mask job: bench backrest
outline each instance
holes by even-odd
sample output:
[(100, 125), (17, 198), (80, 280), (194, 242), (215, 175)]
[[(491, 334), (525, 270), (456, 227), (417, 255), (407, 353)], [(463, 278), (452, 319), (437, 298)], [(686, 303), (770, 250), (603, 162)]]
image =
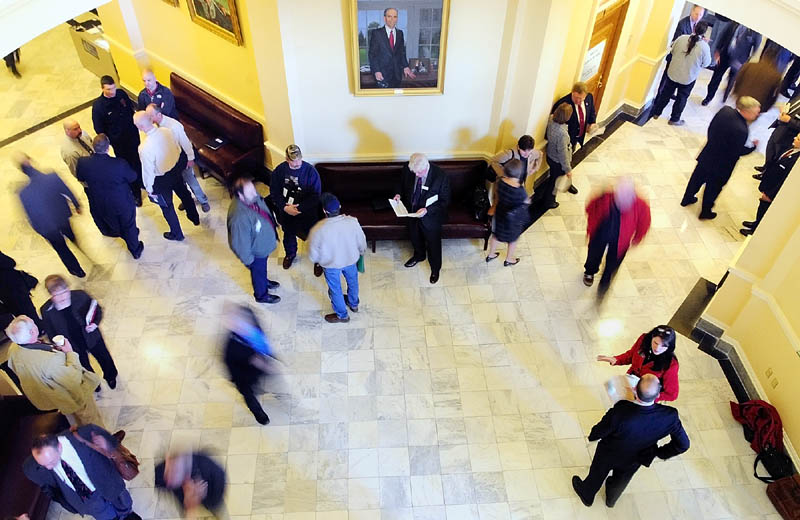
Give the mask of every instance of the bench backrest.
[(174, 95), (179, 114), (186, 116), (204, 128), (209, 129), (208, 133), (215, 133), (227, 139), (232, 143), (245, 150), (263, 146), (263, 134), (262, 125), (258, 122), (227, 104), (173, 72), (170, 76), (170, 87)]

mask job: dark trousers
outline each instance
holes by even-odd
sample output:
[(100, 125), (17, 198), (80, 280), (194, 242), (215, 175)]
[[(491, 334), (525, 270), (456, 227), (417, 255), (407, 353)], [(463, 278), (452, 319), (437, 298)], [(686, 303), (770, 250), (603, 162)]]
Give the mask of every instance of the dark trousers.
[(765, 161), (764, 166), (778, 159), (782, 153), (792, 147), (792, 142), (797, 133), (791, 130), (789, 126), (780, 122), (768, 139), (765, 152)]
[(250, 271), (252, 284), (254, 292), (254, 296), (257, 300), (264, 297), (268, 294), (267, 257), (260, 258), (256, 257), (251, 264), (247, 266)]
[(696, 195), (705, 183), (705, 188), (703, 196), (701, 212), (706, 214), (712, 211), (714, 205), (717, 198), (721, 192), (729, 177), (720, 177), (698, 162), (691, 176), (682, 199), (685, 202), (690, 202)]
[(164, 200), (159, 203), (162, 213), (170, 228), (170, 233), (176, 237), (184, 237), (173, 203), (173, 191), (183, 203), (187, 218), (195, 224), (199, 223), (199, 216), (194, 200), (191, 195), (182, 178), (181, 173), (186, 164), (185, 156), (182, 152), (181, 157), (176, 166), (162, 176), (156, 177), (153, 187), (153, 191), (157, 194), (162, 196)]
[(442, 263), (441, 225), (435, 225), (431, 228), (424, 226), (421, 219), (413, 218), (408, 218), (408, 226), (410, 237), (414, 251), (414, 257), (419, 261), (423, 260), (427, 257), (432, 273), (439, 273)]
[(540, 185), (539, 189), (535, 190), (534, 197), (535, 199), (539, 200), (547, 207), (551, 205), (556, 201), (555, 184), (558, 177), (565, 175), (563, 168), (559, 162), (547, 156), (545, 156), (549, 169), (548, 178)]
[(40, 331), (44, 331), (44, 327), (37, 310), (31, 300), (29, 292), (14, 292), (13, 299), (3, 296), (0, 304), (0, 308), (16, 316), (23, 315), (27, 316), (33, 320)]
[(658, 94), (654, 103), (652, 114), (659, 117), (675, 92), (676, 98), (672, 108), (670, 121), (679, 121), (695, 83), (694, 81), (686, 85), (673, 81), (667, 77), (664, 86)]
[(757, 228), (770, 206), (771, 202), (766, 201), (762, 200), (759, 200), (759, 205), (757, 209), (755, 223), (753, 227), (754, 231)]
[(579, 489), (581, 495), (586, 499), (591, 501), (604, 483), (606, 484), (606, 503), (610, 506), (614, 505), (640, 466), (637, 462), (620, 465), (618, 461), (613, 457), (597, 453), (591, 463), (589, 473)]
[(136, 224), (136, 211), (134, 206), (127, 211), (121, 214), (111, 216), (111, 218), (116, 220), (115, 228), (120, 230), (120, 237), (124, 240), (129, 251), (133, 253), (139, 249), (139, 230)]
[(17, 70), (16, 65), (20, 60), (19, 55), (19, 48), (4, 56), (4, 60), (7, 68), (9, 68), (14, 75), (18, 74)]
[(103, 374), (103, 378), (107, 381), (115, 380), (118, 374), (118, 371), (112, 358), (102, 337), (101, 337), (91, 350), (82, 349), (76, 349), (81, 365), (88, 371), (93, 371), (89, 358), (89, 353), (96, 359), (102, 370)]
[(142, 199), (141, 191), (143, 187), (142, 176), (142, 168), (138, 150), (140, 142), (137, 135), (136, 139), (131, 138), (123, 140), (116, 140), (111, 143), (116, 157), (123, 158), (131, 167), (137, 175), (137, 179), (129, 185), (135, 200), (138, 204)]
[(704, 100), (709, 101), (714, 97), (725, 73), (729, 68), (730, 70), (728, 80), (724, 93), (723, 101), (727, 99), (734, 85), (736, 76), (738, 73), (740, 66), (732, 63), (728, 57), (723, 55), (716, 66), (708, 87), (707, 93)]
[(606, 255), (605, 265), (599, 285), (602, 289), (607, 289), (623, 260), (626, 253), (618, 255), (618, 229), (616, 233), (607, 233), (599, 232), (589, 240), (587, 259), (584, 266), (585, 274), (594, 275), (599, 271), (601, 262), (604, 254)]
[(297, 238), (307, 239), (309, 231), (317, 221), (316, 215), (309, 215), (303, 214), (296, 216), (289, 215), (281, 209), (280, 223), (283, 230), (283, 237), (282, 241), (284, 248), (287, 257), (295, 257), (297, 253)]
[(69, 272), (76, 272), (82, 270), (79, 262), (66, 244), (65, 237), (77, 245), (76, 239), (70, 225), (68, 220), (59, 230), (42, 236), (50, 243)]
[(795, 85), (800, 74), (800, 57), (794, 57), (792, 64), (789, 68), (784, 77), (780, 88), (781, 92), (786, 92), (791, 88), (794, 92), (797, 88)]

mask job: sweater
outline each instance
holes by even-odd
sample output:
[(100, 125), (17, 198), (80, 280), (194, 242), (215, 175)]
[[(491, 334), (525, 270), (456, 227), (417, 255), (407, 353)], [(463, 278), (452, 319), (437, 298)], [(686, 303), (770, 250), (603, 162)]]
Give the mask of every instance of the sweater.
[[(277, 233), (274, 223), (248, 207), (236, 196), (231, 203), (227, 216), (228, 238), (230, 248), (243, 264), (249, 266), (257, 258), (267, 258), (277, 245)], [(269, 213), (264, 201), (259, 197), (255, 202), (263, 212)]]
[(340, 269), (355, 264), (361, 255), (366, 251), (367, 245), (365, 236), (357, 219), (346, 215), (339, 215), (321, 220), (313, 227), (309, 236), (309, 258), (312, 262), (320, 264), (323, 268)]
[(561, 166), (564, 172), (567, 173), (571, 171), (572, 149), (567, 123), (559, 124), (551, 119), (548, 124), (547, 131), (547, 144), (546, 153), (549, 158), (558, 162)]
[(679, 386), (678, 373), (679, 367), (678, 360), (674, 356), (669, 366), (665, 369), (660, 371), (654, 370), (653, 363), (644, 364), (644, 357), (640, 352), (641, 347), (645, 334), (642, 334), (630, 349), (624, 353), (613, 357), (616, 359), (615, 365), (632, 365), (627, 373), (641, 377), (646, 374), (652, 374), (659, 378), (662, 384), (662, 390), (655, 402), (664, 401), (673, 401), (678, 398)]
[(686, 85), (693, 83), (697, 78), (701, 70), (712, 62), (709, 45), (705, 40), (701, 39), (697, 42), (689, 54), (686, 54), (691, 38), (689, 35), (684, 35), (677, 38), (672, 45), (671, 58), (667, 72), (669, 79), (679, 84)]

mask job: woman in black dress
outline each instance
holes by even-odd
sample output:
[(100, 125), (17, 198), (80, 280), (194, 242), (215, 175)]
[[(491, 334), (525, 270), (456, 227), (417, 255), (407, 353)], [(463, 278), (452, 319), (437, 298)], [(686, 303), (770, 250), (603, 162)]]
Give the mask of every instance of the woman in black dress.
[(518, 238), (525, 229), (528, 217), (528, 207), (530, 200), (525, 189), (520, 182), (520, 178), (523, 172), (523, 166), (521, 160), (513, 159), (504, 164), (504, 177), (497, 183), (498, 203), (493, 222), (493, 233), (491, 237), (489, 254), (486, 258), (486, 262), (496, 259), (499, 255), (496, 251), (498, 242), (508, 243), (508, 248), (504, 266), (510, 266), (518, 264), (520, 259), (513, 256)]

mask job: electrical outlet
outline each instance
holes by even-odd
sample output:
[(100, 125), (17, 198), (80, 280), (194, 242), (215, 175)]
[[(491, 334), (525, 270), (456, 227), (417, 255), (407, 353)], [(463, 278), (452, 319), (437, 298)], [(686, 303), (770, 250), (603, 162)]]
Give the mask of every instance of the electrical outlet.
[(779, 383), (777, 379), (778, 378), (773, 378), (771, 382), (771, 386), (774, 390), (778, 385)]
[(772, 368), (768, 368), (765, 373), (765, 374), (767, 378), (771, 378), (773, 374), (773, 372)]

